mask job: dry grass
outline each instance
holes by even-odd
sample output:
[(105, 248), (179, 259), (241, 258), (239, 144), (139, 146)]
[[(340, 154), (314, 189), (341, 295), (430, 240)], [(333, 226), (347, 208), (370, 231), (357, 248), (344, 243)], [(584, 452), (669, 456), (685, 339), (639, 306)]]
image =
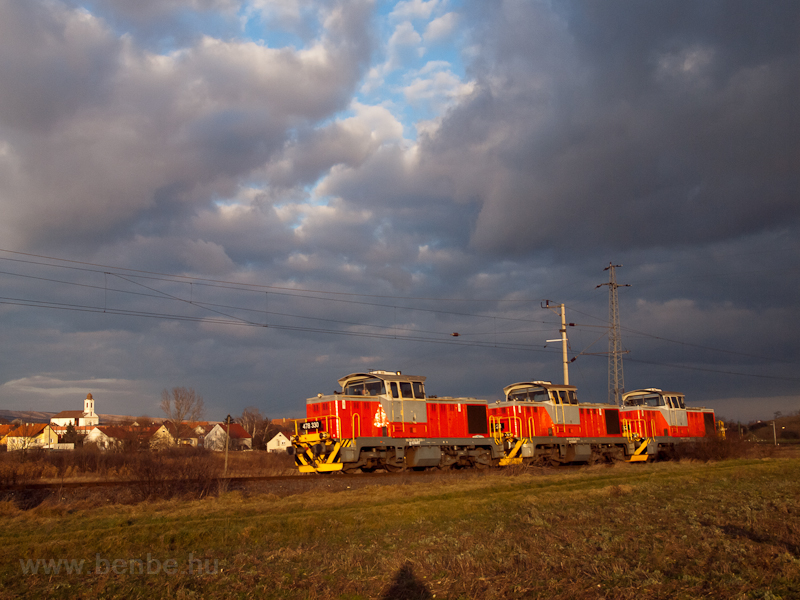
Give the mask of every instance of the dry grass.
[[(22, 597), (327, 598), (615, 598), (799, 598), (800, 594), (800, 459), (763, 459), (703, 463), (694, 461), (588, 468), (545, 475), (527, 472), (511, 476), (501, 473), (447, 476), (420, 483), (410, 478), (396, 485), (369, 485), (339, 492), (323, 492), (326, 479), (319, 476), (316, 491), (286, 497), (227, 493), (200, 501), (171, 500), (85, 509), (47, 504), (23, 513), (10, 504), (0, 505), (0, 546), (2, 554), (0, 598)], [(189, 556), (219, 562), (216, 574), (137, 575), (96, 572), (96, 559), (144, 558), (149, 554), (161, 561), (174, 558), (182, 570)], [(19, 558), (85, 558), (88, 575), (22, 575)]]
[[(190, 447), (174, 448), (157, 452), (101, 452), (91, 446), (73, 451), (50, 452), (33, 450), (25, 452), (0, 453), (0, 487), (30, 482), (131, 480), (151, 476), (149, 469), (154, 465), (158, 465), (167, 477), (184, 478), (192, 471), (222, 474), (224, 466), (224, 454)], [(263, 476), (296, 473), (290, 456), (283, 454), (271, 454), (264, 452), (230, 452), (228, 458), (228, 477)]]

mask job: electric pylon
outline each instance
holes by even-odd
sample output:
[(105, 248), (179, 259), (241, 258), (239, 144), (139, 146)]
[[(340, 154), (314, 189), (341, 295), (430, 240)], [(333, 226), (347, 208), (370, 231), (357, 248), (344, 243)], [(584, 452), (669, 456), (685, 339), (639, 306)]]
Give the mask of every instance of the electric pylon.
[(622, 349), (620, 328), (618, 298), (617, 287), (630, 287), (629, 284), (617, 284), (616, 279), (615, 268), (623, 266), (610, 264), (604, 270), (609, 272), (609, 282), (598, 286), (609, 285), (609, 319), (610, 325), (608, 339), (609, 337), (608, 390), (608, 402), (620, 405), (625, 386), (624, 381), (623, 366), (621, 354), (625, 353)]

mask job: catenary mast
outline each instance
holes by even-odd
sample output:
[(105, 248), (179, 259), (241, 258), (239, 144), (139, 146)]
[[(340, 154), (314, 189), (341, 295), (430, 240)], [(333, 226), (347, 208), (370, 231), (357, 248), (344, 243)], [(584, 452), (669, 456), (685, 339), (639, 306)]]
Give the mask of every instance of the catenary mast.
[(609, 337), (608, 390), (608, 402), (620, 405), (625, 386), (624, 381), (623, 366), (621, 354), (625, 353), (622, 349), (620, 327), (618, 298), (617, 287), (629, 287), (629, 284), (617, 284), (615, 269), (623, 266), (610, 264), (604, 270), (609, 272), (609, 282), (597, 286), (609, 285), (609, 319), (610, 325), (608, 339)]

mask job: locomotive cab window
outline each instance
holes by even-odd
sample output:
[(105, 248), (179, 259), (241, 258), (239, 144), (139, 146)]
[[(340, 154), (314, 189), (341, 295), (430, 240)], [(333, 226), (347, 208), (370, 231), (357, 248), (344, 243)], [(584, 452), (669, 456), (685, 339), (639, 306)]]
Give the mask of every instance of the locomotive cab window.
[(655, 407), (664, 406), (664, 398), (658, 394), (652, 394), (644, 397), (644, 404), (649, 407)]
[(412, 385), (415, 398), (420, 399), (425, 399), (425, 395), (423, 383), (415, 381), (416, 382), (412, 382)]
[(507, 399), (509, 401), (538, 402), (544, 402), (548, 400), (548, 396), (547, 391), (543, 390), (540, 388), (524, 388), (522, 389), (518, 389), (513, 391), (508, 394)]
[(371, 396), (376, 396), (385, 394), (385, 388), (383, 380), (369, 380), (348, 385), (344, 391), (344, 395)]

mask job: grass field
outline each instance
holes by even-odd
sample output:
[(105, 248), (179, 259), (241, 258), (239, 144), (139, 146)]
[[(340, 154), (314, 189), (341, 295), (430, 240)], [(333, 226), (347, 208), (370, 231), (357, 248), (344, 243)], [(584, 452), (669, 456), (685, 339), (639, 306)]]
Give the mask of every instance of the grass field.
[(200, 500), (177, 500), (106, 506), (99, 500), (63, 505), (47, 503), (23, 512), (10, 503), (0, 504), (0, 598), (397, 598), (636, 598), (800, 598), (800, 458), (701, 462), (686, 461), (541, 472), (454, 473), (421, 480), (409, 477), (388, 485), (370, 485), (336, 492), (326, 491), (323, 477), (317, 490), (286, 497), (232, 492)]

